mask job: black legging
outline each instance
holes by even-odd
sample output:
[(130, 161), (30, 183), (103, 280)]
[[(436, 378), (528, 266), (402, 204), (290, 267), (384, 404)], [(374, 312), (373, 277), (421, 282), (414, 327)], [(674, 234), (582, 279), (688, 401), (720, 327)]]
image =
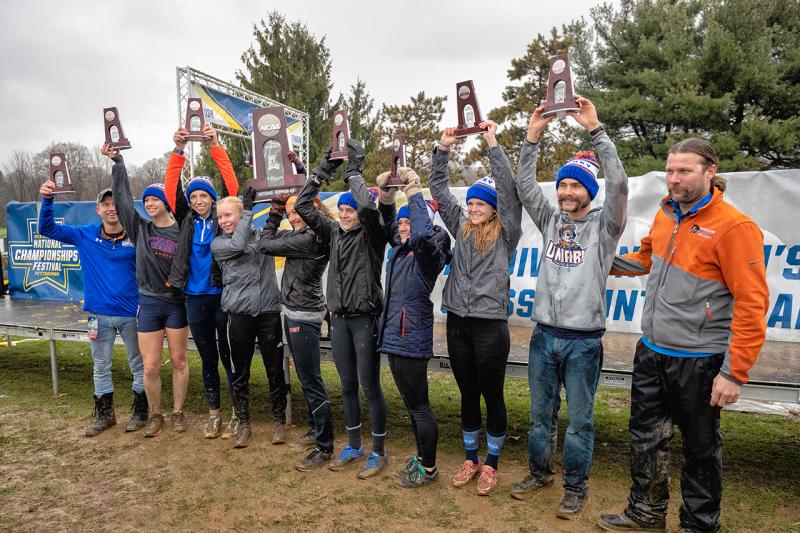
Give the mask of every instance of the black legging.
[(256, 316), (229, 313), (228, 338), (231, 350), (234, 400), (234, 410), (241, 423), (249, 423), (250, 415), (249, 403), (250, 399), (249, 383), (251, 362), (254, 354), (256, 338), (261, 352), (269, 384), (273, 415), (276, 421), (285, 423), (288, 387), (283, 370), (283, 353), (281, 319), (279, 313), (268, 313)]
[(226, 334), (227, 320), (227, 314), (221, 309), (221, 294), (209, 295), (187, 295), (186, 301), (187, 319), (195, 346), (201, 358), (202, 366), (202, 380), (208, 409), (213, 410), (220, 408), (220, 379), (218, 369), (218, 365), (221, 359), (227, 378), (229, 395), (233, 398), (232, 376), (230, 369), (230, 352)]
[(417, 454), (425, 468), (431, 468), (435, 467), (438, 436), (438, 425), (429, 401), (427, 371), (428, 359), (400, 356), (389, 354), (388, 359), (394, 380), (409, 413), (416, 440)]
[(461, 410), (462, 430), (467, 431), (475, 431), (480, 429), (482, 421), (480, 399), (483, 395), (487, 411), (487, 431), (490, 435), (499, 437), (504, 435), (507, 427), (507, 417), (504, 399), (504, 387), (505, 373), (510, 347), (510, 338), (507, 320), (461, 317), (449, 311), (446, 322), (448, 353), (452, 370), (461, 394)]
[(360, 427), (361, 411), (359, 396), (359, 383), (363, 389), (368, 401), (373, 443), (376, 435), (383, 439), (386, 429), (386, 406), (380, 382), (380, 357), (376, 349), (377, 316), (367, 314), (346, 317), (333, 313), (331, 317), (331, 343), (334, 360), (340, 378), (345, 419), (348, 431)]

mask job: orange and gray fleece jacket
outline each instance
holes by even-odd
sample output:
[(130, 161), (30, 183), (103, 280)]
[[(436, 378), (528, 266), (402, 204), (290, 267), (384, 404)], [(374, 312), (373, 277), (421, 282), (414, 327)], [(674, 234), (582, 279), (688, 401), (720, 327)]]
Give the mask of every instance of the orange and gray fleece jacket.
[(645, 339), (656, 346), (683, 353), (725, 353), (725, 358), (721, 372), (725, 377), (739, 384), (744, 384), (765, 340), (769, 292), (767, 284), (762, 232), (754, 221), (723, 200), (722, 193), (715, 188), (711, 200), (692, 214), (685, 215), (680, 221), (668, 198), (664, 199), (647, 236), (643, 237), (639, 251), (615, 257), (611, 275), (637, 276), (650, 273), (647, 283), (645, 305), (640, 325)]

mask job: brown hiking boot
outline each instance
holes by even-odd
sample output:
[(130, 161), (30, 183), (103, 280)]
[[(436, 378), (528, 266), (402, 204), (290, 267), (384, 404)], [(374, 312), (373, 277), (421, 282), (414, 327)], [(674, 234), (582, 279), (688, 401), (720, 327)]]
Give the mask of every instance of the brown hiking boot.
[(176, 411), (171, 414), (171, 420), (174, 432), (183, 432), (187, 431), (188, 427), (185, 416), (183, 411)]
[(252, 434), (251, 429), (249, 423), (240, 423), (238, 427), (236, 434), (236, 439), (234, 444), (234, 448), (245, 448), (248, 446), (248, 442)]
[(272, 439), (272, 444), (284, 444), (286, 441), (286, 431), (285, 424), (279, 422), (275, 422), (274, 427)]
[(145, 438), (151, 438), (157, 436), (160, 432), (162, 428), (164, 423), (164, 419), (163, 415), (159, 413), (151, 415), (148, 420), (144, 435)]
[(85, 436), (92, 437), (97, 435), (116, 424), (115, 414), (113, 404), (113, 393), (107, 393), (98, 397), (94, 395), (95, 405), (93, 412), (94, 420), (85, 430)]

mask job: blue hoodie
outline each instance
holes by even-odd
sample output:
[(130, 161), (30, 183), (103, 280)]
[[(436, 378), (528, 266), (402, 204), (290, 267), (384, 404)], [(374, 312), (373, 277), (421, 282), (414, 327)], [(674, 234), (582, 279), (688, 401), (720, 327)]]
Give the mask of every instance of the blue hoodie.
[(98, 223), (79, 226), (70, 226), (56, 223), (54, 218), (53, 199), (43, 198), (38, 222), (39, 234), (67, 244), (75, 245), (78, 250), (84, 281), (84, 310), (93, 313), (117, 316), (135, 317), (138, 309), (138, 287), (136, 281), (135, 245), (126, 235), (124, 239), (115, 241), (103, 236), (101, 227)]

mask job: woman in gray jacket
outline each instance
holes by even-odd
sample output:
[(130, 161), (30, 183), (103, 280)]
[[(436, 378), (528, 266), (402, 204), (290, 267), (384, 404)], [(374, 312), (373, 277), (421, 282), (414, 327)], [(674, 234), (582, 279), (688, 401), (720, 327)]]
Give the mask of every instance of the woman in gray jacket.
[[(505, 436), (507, 420), (503, 391), (506, 365), (510, 347), (507, 313), (509, 298), (509, 264), (521, 235), (521, 204), (516, 193), (511, 165), (496, 139), (497, 124), (487, 121), (479, 124), (488, 130), (483, 134), (488, 146), (492, 174), (476, 182), (467, 191), (467, 216), (448, 187), (448, 155), (450, 147), (457, 142), (454, 128), (446, 129), (433, 155), (430, 189), (434, 198), (439, 204), (441, 215), (446, 227), (456, 240), (450, 272), (443, 291), (442, 304), (447, 313), (447, 333), (448, 353), (453, 373), (460, 390), (462, 430), (466, 455), (465, 462), (453, 478), (453, 484), (458, 487), (466, 486), (479, 472), (478, 493), (486, 496), (496, 487), (498, 462)], [(478, 457), (479, 435), (482, 421), (480, 401), (482, 395), (487, 406), (487, 435), (488, 453), (484, 463)]]
[(288, 389), (283, 370), (283, 356), (280, 297), (274, 267), (274, 258), (260, 253), (258, 248), (259, 232), (251, 227), (252, 215), (252, 196), (246, 189), (243, 194), (249, 205), (247, 210), (238, 197), (225, 197), (218, 202), (217, 211), (218, 222), (224, 233), (212, 241), (211, 248), (214, 258), (221, 266), (223, 283), (222, 308), (228, 315), (228, 340), (231, 350), (231, 369), (233, 377), (234, 410), (239, 421), (234, 448), (245, 448), (251, 435), (249, 412), (249, 386), (250, 368), (257, 338), (268, 378), (274, 419), (273, 444), (285, 443), (286, 436), (285, 423)]

